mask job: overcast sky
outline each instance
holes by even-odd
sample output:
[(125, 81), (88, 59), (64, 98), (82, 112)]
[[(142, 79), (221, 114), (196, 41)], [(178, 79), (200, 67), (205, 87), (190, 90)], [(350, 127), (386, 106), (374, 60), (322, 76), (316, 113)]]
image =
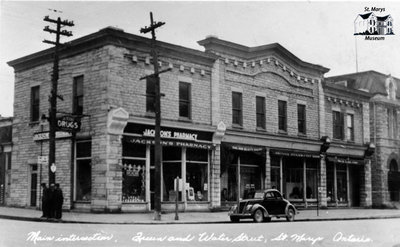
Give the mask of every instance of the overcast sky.
[[(400, 20), (400, 2), (388, 2), (380, 1), (372, 3), (358, 2), (268, 2), (264, 1), (252, 2), (215, 2), (211, 1), (191, 2), (174, 1), (152, 2), (95, 2), (91, 1), (69, 2), (51, 1), (47, 2), (0, 1), (0, 116), (13, 116), (13, 90), (14, 86), (13, 69), (6, 64), (7, 62), (50, 47), (50, 45), (42, 43), (43, 39), (53, 40), (53, 36), (43, 31), (43, 27), (50, 24), (42, 20), (47, 14), (52, 18), (74, 20), (75, 26), (67, 29), (73, 31), (74, 36), (70, 38), (62, 38), (63, 43), (96, 32), (104, 27), (111, 26), (120, 28), (127, 32), (140, 35), (140, 28), (149, 25), (149, 12), (152, 11), (156, 21), (167, 22), (164, 26), (157, 31), (157, 39), (167, 42), (199, 50), (204, 49), (196, 43), (208, 35), (215, 35), (222, 39), (248, 46), (258, 46), (277, 42), (304, 61), (321, 65), (331, 69), (325, 76), (330, 76), (356, 72), (356, 45), (358, 56), (358, 71), (374, 70), (400, 78)], [(354, 21), (358, 14), (364, 14), (365, 7), (374, 7), (385, 8), (385, 12), (373, 12), (378, 16), (391, 15), (394, 20), (394, 36), (385, 36), (385, 41), (366, 41), (363, 36), (354, 37)], [(48, 9), (55, 9), (63, 13), (55, 12)]]

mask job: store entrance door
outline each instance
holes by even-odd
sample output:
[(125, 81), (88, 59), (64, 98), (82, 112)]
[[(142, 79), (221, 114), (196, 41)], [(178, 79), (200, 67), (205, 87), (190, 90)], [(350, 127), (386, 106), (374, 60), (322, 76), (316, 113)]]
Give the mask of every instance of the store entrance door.
[(350, 186), (352, 187), (350, 191), (352, 191), (351, 200), (352, 207), (359, 207), (360, 205), (360, 188), (361, 188), (360, 184), (361, 170), (359, 167), (355, 166), (350, 166), (350, 177)]
[(30, 189), (30, 206), (35, 207), (37, 204), (38, 180), (37, 166), (36, 164), (31, 166), (31, 175), (30, 180), (31, 184)]

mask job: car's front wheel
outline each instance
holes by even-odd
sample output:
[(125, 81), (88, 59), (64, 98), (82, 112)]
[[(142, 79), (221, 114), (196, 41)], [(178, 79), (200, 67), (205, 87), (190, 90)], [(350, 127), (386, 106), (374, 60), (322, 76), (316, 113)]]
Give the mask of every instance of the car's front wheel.
[(239, 222), (239, 217), (234, 216), (230, 216), (231, 223), (232, 222), (236, 223)]
[(295, 217), (295, 212), (293, 208), (289, 208), (287, 212), (287, 216), (286, 217), (287, 221), (291, 222), (294, 221)]
[(261, 209), (257, 209), (254, 213), (253, 218), (255, 222), (260, 223), (264, 221), (264, 215), (262, 210)]

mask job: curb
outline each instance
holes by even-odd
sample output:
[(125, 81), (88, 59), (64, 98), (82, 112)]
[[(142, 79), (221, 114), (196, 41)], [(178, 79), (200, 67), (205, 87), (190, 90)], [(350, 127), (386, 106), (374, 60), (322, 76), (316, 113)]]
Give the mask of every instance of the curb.
[[(199, 222), (187, 221), (167, 221), (163, 222), (149, 221), (127, 222), (106, 222), (86, 221), (64, 220), (56, 221), (58, 220), (50, 220), (39, 218), (28, 217), (18, 216), (0, 215), (0, 219), (5, 219), (21, 221), (41, 222), (50, 223), (58, 223), (63, 224), (61, 223), (76, 224), (101, 224), (124, 225), (161, 225), (184, 224), (234, 224), (249, 223), (253, 221), (242, 221), (238, 223), (233, 223), (229, 220), (225, 221), (203, 221)], [(316, 219), (312, 218), (295, 220), (294, 222), (309, 222), (316, 221), (314, 222), (325, 221), (336, 221), (359, 220), (384, 219), (393, 219), (400, 218), (400, 215), (396, 215), (392, 216), (375, 216), (365, 217), (327, 218)], [(287, 221), (272, 221), (275, 223), (282, 223)]]

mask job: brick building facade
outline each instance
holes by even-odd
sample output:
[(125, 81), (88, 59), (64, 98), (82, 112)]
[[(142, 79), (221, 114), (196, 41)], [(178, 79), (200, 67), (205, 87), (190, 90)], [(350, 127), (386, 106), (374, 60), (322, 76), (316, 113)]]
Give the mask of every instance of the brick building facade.
[[(330, 69), (303, 61), (278, 44), (255, 47), (247, 47), (210, 36), (198, 43), (206, 48), (204, 52), (158, 41), (161, 68), (171, 68), (170, 72), (161, 74), (162, 151), (162, 181), (154, 181), (154, 88), (151, 80), (139, 80), (153, 71), (149, 39), (126, 33), (116, 28), (106, 28), (76, 40), (61, 51), (59, 84), (58, 91), (65, 99), (57, 101), (58, 116), (73, 115), (81, 120), (81, 130), (75, 133), (59, 132), (56, 144), (56, 180), (64, 191), (64, 209), (83, 209), (95, 212), (148, 211), (153, 208), (154, 183), (161, 183), (162, 210), (173, 210), (176, 196), (181, 210), (208, 210), (228, 206), (240, 198), (250, 197), (255, 190), (276, 187), (290, 200), (300, 206), (366, 206), (371, 206), (371, 165), (364, 155), (369, 143), (370, 113), (367, 93), (358, 95), (355, 91), (343, 91), (332, 86), (324, 86), (324, 74)], [(39, 183), (48, 181), (48, 166), (37, 162), (38, 155), (48, 155), (48, 123), (41, 121), (42, 114), (48, 115), (53, 50), (49, 49), (9, 62), (15, 70), (15, 92), (10, 193), (6, 198), (6, 204), (16, 206), (39, 206), (40, 198)], [(354, 141), (349, 143), (333, 138), (333, 113), (335, 109), (352, 114), (354, 125)], [(338, 188), (346, 188), (346, 201), (341, 201)], [(336, 182), (344, 173), (346, 186)], [(179, 179), (179, 194), (174, 193), (176, 179)], [(356, 182), (349, 178), (359, 174), (362, 178)], [(36, 175), (37, 183), (31, 183)], [(328, 150), (329, 139), (333, 140)]]

